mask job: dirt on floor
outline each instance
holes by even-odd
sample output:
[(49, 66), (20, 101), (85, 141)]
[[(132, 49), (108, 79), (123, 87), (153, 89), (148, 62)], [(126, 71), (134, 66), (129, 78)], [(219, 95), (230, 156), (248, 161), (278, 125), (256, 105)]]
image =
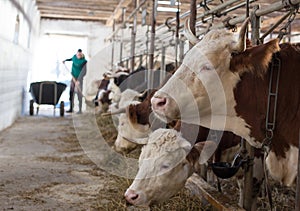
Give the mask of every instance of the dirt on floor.
[[(97, 120), (94, 115), (84, 114), (79, 115), (75, 114), (62, 117), (55, 117), (51, 115), (44, 115), (40, 114), (37, 116), (25, 116), (20, 118), (10, 127), (0, 132), (0, 210), (28, 210), (32, 211), (39, 210), (106, 210), (110, 211), (121, 210), (137, 210), (127, 205), (123, 196), (126, 189), (130, 185), (132, 178), (127, 178), (111, 172), (107, 169), (93, 157), (93, 153), (97, 152), (106, 155), (101, 147), (94, 152), (93, 149), (97, 147), (99, 136), (103, 136), (107, 142), (107, 146), (111, 147), (116, 137), (116, 131), (111, 120), (100, 120), (100, 129), (90, 129), (91, 127), (95, 127)], [(193, 197), (187, 200), (186, 193), (183, 192), (173, 198), (177, 202), (174, 206), (174, 201), (155, 207), (151, 210), (201, 210), (199, 202), (192, 203)], [(108, 156), (104, 156), (99, 160), (103, 160), (110, 165), (115, 161)], [(185, 199), (190, 208), (188, 209), (180, 205)], [(100, 135), (95, 133), (96, 130), (100, 130)]]
[(0, 133), (0, 210), (90, 210), (98, 206), (98, 195), (100, 191), (110, 179), (105, 171), (98, 168), (86, 155), (78, 143), (73, 125), (72, 115), (63, 117), (41, 116), (28, 116), (20, 118), (10, 127)]

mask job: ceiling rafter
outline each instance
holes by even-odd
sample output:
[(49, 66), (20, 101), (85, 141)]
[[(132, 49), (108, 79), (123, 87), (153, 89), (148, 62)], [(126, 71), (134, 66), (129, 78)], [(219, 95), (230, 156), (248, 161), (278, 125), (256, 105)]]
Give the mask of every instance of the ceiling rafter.
[(106, 23), (107, 26), (112, 26), (113, 22), (113, 20), (118, 20), (122, 14), (122, 10), (123, 8), (127, 8), (131, 3), (133, 3), (134, 0), (121, 0), (115, 9), (113, 13), (109, 18)]
[[(37, 7), (40, 12), (41, 18), (54, 19), (64, 19), (90, 21), (99, 21), (111, 27), (115, 19), (117, 24), (120, 24), (122, 14), (122, 10), (125, 6), (126, 10), (125, 18), (130, 16), (135, 9), (133, 2), (134, 0), (35, 0)], [(261, 27), (263, 29), (267, 28), (278, 20), (278, 17), (284, 15), (287, 11), (280, 11), (274, 12), (264, 17)], [(176, 13), (174, 12), (163, 12), (159, 11), (158, 10), (156, 20), (158, 26), (164, 24), (167, 18), (175, 19)], [(281, 0), (257, 0), (250, 4), (250, 10), (252, 10), (253, 6), (258, 4), (262, 7), (267, 7), (271, 4)], [(180, 0), (180, 15), (181, 15), (190, 10), (190, 0)], [(200, 26), (206, 28), (212, 19), (216, 22), (222, 21), (226, 18), (225, 16), (219, 17), (216, 15), (212, 15), (212, 17), (208, 17), (208, 23), (204, 22)], [(245, 6), (238, 9), (227, 13), (226, 15), (231, 17), (238, 16), (245, 14)], [(212, 9), (221, 4), (221, 0), (207, 0), (209, 8)], [(153, 1), (147, 0), (144, 6), (147, 6), (148, 16), (146, 20), (147, 24), (150, 24), (151, 2)], [(299, 32), (300, 18), (298, 15), (292, 24), (292, 29)], [(159, 4), (159, 7), (163, 8), (165, 7), (172, 8), (176, 10), (177, 6), (171, 6), (167, 4)], [(140, 24), (142, 17), (140, 10), (138, 10), (137, 19), (137, 23)], [(198, 14), (206, 12), (203, 6), (196, 10)], [(200, 6), (200, 3), (204, 0), (197, 0), (197, 5)], [(136, 0), (138, 5), (144, 0)], [(245, 0), (241, 0), (234, 5), (239, 4)], [(232, 0), (222, 0), (224, 3)], [(173, 21), (170, 25), (173, 25), (177, 22)], [(167, 0), (165, 1), (169, 2), (171, 1)], [(180, 21), (183, 22), (182, 18)]]

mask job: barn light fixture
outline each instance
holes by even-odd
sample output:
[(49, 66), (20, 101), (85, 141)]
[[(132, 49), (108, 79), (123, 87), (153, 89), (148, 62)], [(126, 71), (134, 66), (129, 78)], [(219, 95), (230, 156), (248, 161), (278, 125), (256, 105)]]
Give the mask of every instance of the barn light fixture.
[[(162, 7), (157, 7), (157, 11), (160, 12), (177, 12), (178, 10), (177, 8)], [(179, 10), (180, 11), (180, 8)]]
[(173, 1), (158, 1), (158, 4), (165, 5), (176, 6), (174, 5), (178, 6), (176, 5), (181, 5), (181, 3), (176, 1), (177, 2)]

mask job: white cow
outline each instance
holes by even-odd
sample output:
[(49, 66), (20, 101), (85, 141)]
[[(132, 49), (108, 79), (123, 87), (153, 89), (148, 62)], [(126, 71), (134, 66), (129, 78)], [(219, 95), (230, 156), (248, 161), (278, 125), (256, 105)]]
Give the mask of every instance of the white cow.
[[(218, 146), (216, 141), (205, 141), (211, 137), (206, 134), (210, 132), (206, 128), (183, 124), (181, 127), (181, 132), (178, 132), (178, 128), (174, 129), (159, 129), (150, 134), (149, 138), (144, 140), (145, 146), (143, 146), (139, 161), (139, 171), (135, 179), (132, 184), (125, 193), (126, 200), (131, 203), (137, 206), (147, 206), (152, 203), (165, 201), (170, 197), (178, 192), (184, 185), (189, 176), (194, 172), (200, 172), (199, 164), (205, 163), (210, 157), (217, 162), (225, 162), (232, 163), (239, 160), (235, 160), (236, 154), (240, 148), (240, 137), (228, 132), (224, 132), (220, 138)], [(263, 179), (262, 156), (257, 155), (254, 160), (254, 165), (253, 178), (255, 187), (259, 187)], [(243, 202), (243, 171), (239, 171), (236, 175), (240, 193), (239, 204), (242, 208)], [(254, 193), (253, 197), (252, 210), (256, 210), (256, 196), (260, 193), (258, 188)], [(198, 143), (194, 144), (196, 139)]]
[[(145, 146), (143, 146), (141, 154), (139, 158), (139, 170), (133, 182), (127, 190), (126, 189), (125, 197), (128, 202), (136, 206), (148, 206), (154, 203), (159, 203), (165, 201), (175, 194), (182, 188), (183, 188), (187, 179), (188, 179), (198, 166), (199, 162), (200, 154), (203, 148), (203, 143), (198, 143), (193, 147), (188, 141), (181, 137), (181, 134), (175, 130), (171, 129), (159, 129), (150, 134), (148, 142)], [(215, 148), (215, 144), (212, 142), (206, 142), (206, 152)], [(204, 153), (200, 156), (203, 164), (210, 156)]]

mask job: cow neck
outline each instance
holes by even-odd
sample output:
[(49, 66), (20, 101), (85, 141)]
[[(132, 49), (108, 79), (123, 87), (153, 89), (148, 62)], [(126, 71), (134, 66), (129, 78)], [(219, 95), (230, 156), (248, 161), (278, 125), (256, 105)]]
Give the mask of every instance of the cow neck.
[[(267, 73), (261, 78), (250, 72), (245, 73), (241, 78), (241, 80), (237, 85), (234, 94), (237, 104), (235, 108), (237, 115), (244, 119), (247, 124), (251, 126), (251, 131), (250, 136), (263, 145), (266, 138), (266, 132), (267, 112), (269, 109), (269, 116), (274, 113), (274, 102), (270, 104), (268, 109), (268, 105), (270, 79), (275, 86), (274, 80), (275, 81), (277, 74), (273, 74), (271, 78), (271, 65), (269, 65)], [(296, 136), (287, 125), (291, 125), (295, 124), (296, 128), (298, 123), (293, 123), (293, 118), (290, 115), (294, 116), (295, 114), (286, 113), (286, 102), (287, 96), (286, 87), (291, 86), (289, 79), (295, 78), (295, 68), (287, 65), (293, 61), (297, 63), (297, 58), (287, 58), (292, 56), (286, 53), (292, 49), (287, 47), (276, 54), (280, 59), (282, 64), (281, 67), (285, 67), (284, 72), (284, 79), (282, 79), (278, 85), (279, 96), (280, 100), (276, 103), (277, 113), (286, 117), (284, 121), (280, 119), (276, 122), (276, 130), (273, 130), (274, 136), (272, 136), (272, 143), (270, 142), (272, 149), (276, 155), (285, 158), (285, 152), (289, 149), (290, 145), (298, 145), (294, 143), (297, 139)], [(292, 88), (296, 89), (300, 86), (296, 84), (292, 84)], [(270, 132), (267, 132), (267, 136), (271, 138)], [(286, 138), (290, 136), (290, 140)], [(289, 105), (290, 107), (295, 105)], [(297, 116), (294, 120), (297, 120)]]
[(242, 118), (251, 129), (250, 132), (250, 137), (254, 137), (256, 143), (260, 141), (264, 139), (264, 134), (261, 129), (264, 128), (264, 124), (266, 115), (267, 100), (268, 92), (268, 79), (267, 81), (268, 76), (266, 74), (263, 78), (253, 74), (252, 72), (246, 72), (241, 76), (241, 80), (238, 82), (234, 90), (234, 96), (236, 103), (235, 110), (238, 117)]

